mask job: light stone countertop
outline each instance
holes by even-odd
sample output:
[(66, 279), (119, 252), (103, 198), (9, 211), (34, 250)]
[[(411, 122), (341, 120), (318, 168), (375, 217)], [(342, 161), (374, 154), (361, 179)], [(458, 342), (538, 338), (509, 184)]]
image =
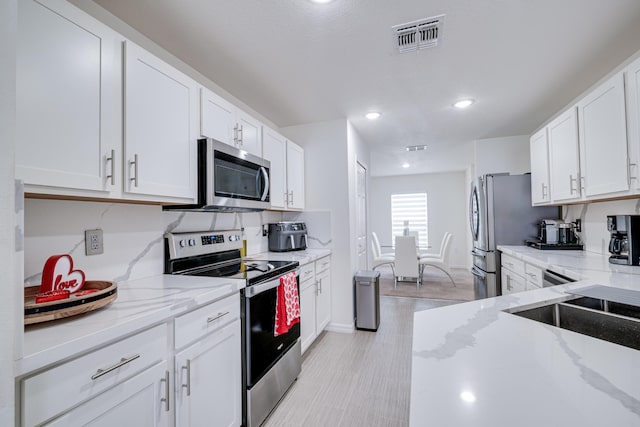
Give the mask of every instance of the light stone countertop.
[[(522, 306), (535, 305), (566, 298), (565, 289), (575, 289), (597, 284), (640, 290), (640, 267), (609, 265), (607, 256), (581, 251), (542, 251), (527, 247), (505, 246), (497, 249), (542, 268), (548, 268), (582, 280), (575, 283), (454, 305), (415, 313), (414, 317), (410, 422), (412, 426), (432, 425), (441, 427), (452, 426), (601, 426), (640, 427), (640, 351), (635, 350), (509, 314), (504, 309)], [(475, 401), (467, 402), (462, 397), (475, 396)]]
[(110, 304), (92, 312), (59, 320), (26, 326), (24, 336), (23, 357), (15, 363), (15, 376), (18, 377), (112, 342), (157, 324), (168, 321), (174, 317), (239, 291), (245, 287), (245, 280), (175, 275), (158, 275), (140, 279), (118, 283), (118, 298)]

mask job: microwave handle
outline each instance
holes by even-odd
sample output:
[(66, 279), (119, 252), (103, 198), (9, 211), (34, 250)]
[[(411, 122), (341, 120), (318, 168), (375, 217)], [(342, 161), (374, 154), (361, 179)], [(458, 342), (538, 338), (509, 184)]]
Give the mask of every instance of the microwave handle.
[(261, 197), (261, 201), (265, 201), (269, 193), (269, 176), (267, 171), (265, 167), (260, 167), (260, 171), (261, 171), (265, 180), (265, 185), (263, 193)]

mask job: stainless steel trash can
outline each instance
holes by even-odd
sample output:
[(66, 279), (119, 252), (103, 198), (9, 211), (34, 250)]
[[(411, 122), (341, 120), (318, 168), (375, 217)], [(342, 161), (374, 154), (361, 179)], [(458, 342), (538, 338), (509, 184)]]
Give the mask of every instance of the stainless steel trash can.
[(375, 271), (358, 271), (354, 277), (355, 295), (355, 308), (356, 328), (366, 330), (377, 331), (380, 321), (379, 273)]

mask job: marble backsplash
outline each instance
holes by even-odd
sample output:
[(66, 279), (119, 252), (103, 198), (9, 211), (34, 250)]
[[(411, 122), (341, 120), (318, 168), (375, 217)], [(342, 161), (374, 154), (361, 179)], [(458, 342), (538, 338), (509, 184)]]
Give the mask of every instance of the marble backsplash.
[(582, 231), (579, 236), (586, 250), (598, 253), (605, 255), (609, 255), (608, 247), (610, 235), (607, 229), (607, 215), (640, 214), (640, 199), (623, 200), (576, 205), (568, 205), (563, 207), (563, 219), (566, 221), (573, 221), (579, 218), (582, 223)]
[[(49, 256), (57, 254), (70, 254), (73, 258), (75, 267), (84, 270), (87, 280), (121, 281), (141, 278), (162, 273), (164, 266), (164, 251), (163, 236), (165, 232), (185, 232), (210, 230), (245, 229), (248, 255), (268, 251), (268, 238), (262, 236), (263, 225), (282, 220), (301, 220), (307, 222), (309, 233), (309, 248), (331, 248), (331, 212), (284, 213), (273, 211), (242, 213), (189, 212), (163, 211), (161, 206), (100, 202), (30, 199), (26, 199), (24, 210), (24, 286), (40, 284), (43, 265)], [(104, 254), (85, 256), (84, 230), (97, 228), (103, 229)]]

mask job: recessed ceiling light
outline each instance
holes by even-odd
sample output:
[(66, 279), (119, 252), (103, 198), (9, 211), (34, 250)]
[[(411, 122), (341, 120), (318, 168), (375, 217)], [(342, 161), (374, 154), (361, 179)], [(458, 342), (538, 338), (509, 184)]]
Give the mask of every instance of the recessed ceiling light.
[(370, 112), (365, 115), (365, 116), (367, 119), (372, 120), (378, 119), (381, 115), (381, 113), (377, 112)]
[(455, 108), (464, 108), (468, 107), (474, 103), (474, 100), (470, 99), (463, 99), (465, 100), (461, 100), (453, 104)]
[(417, 145), (413, 146), (408, 146), (406, 147), (406, 151), (411, 152), (419, 151), (423, 151), (427, 149), (427, 146), (425, 145)]
[(402, 164), (402, 168), (406, 168), (405, 169), (410, 167), (410, 164), (405, 162), (405, 163)]
[(472, 392), (466, 391), (465, 391), (460, 394), (460, 398), (464, 401), (470, 403), (472, 403), (476, 401), (476, 397), (475, 396)]

